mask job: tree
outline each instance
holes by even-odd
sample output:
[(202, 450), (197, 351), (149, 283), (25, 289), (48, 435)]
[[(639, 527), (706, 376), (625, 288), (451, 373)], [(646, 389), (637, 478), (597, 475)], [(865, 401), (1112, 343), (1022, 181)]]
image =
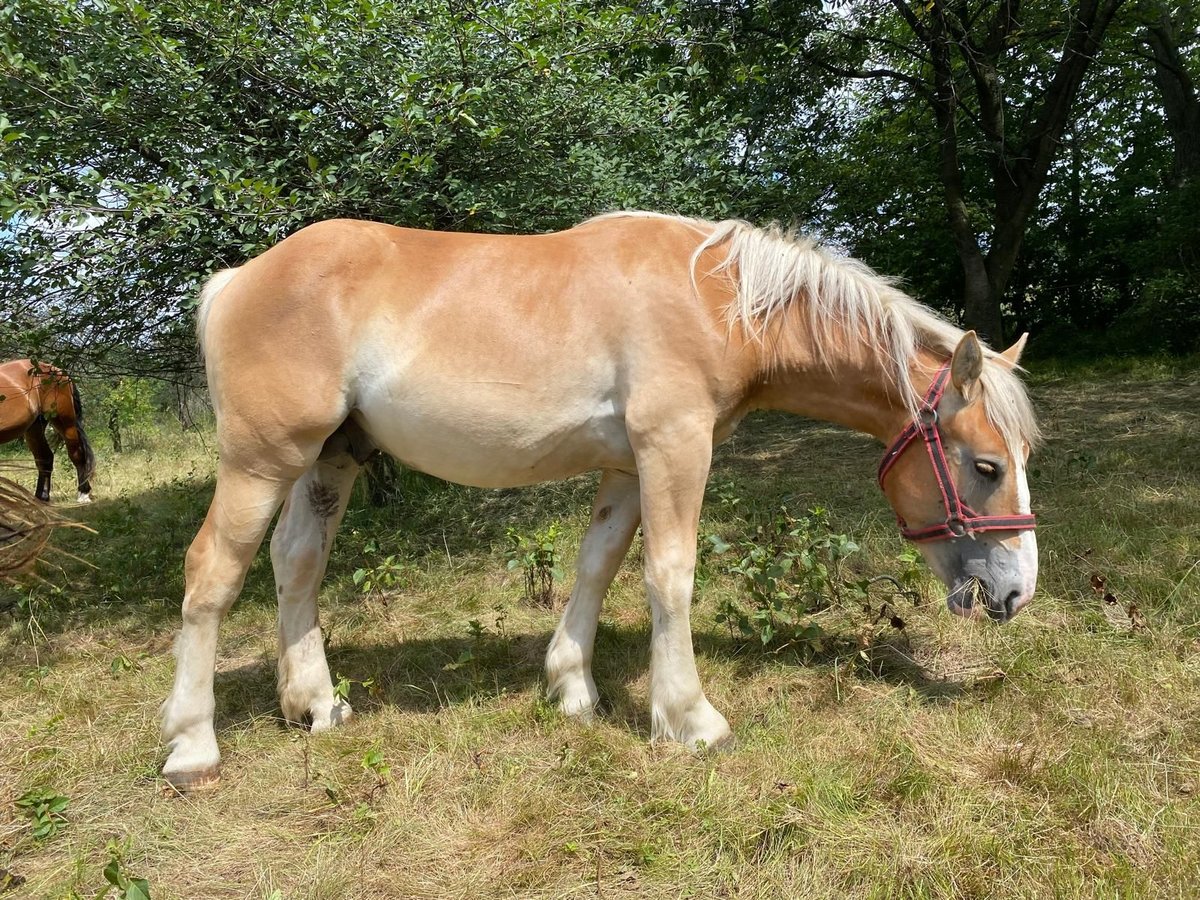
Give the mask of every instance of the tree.
[[(996, 341), (1004, 339), (1001, 304), (1018, 258), (1026, 228), (1035, 213), (1083, 79), (1100, 49), (1109, 24), (1124, 0), (1076, 0), (1065, 9), (1023, 6), (1018, 0), (933, 0), (919, 5), (903, 0), (868, 4), (871, 13), (847, 10), (831, 28), (830, 39), (811, 55), (818, 63), (856, 79), (885, 79), (904, 86), (923, 101), (933, 118), (938, 138), (938, 174), (949, 228), (963, 272), (964, 323)], [(973, 166), (979, 166), (986, 177), (986, 195), (972, 181)], [(903, 28), (880, 28), (891, 7)], [(855, 50), (858, 62), (847, 64), (846, 49)]]
[(1194, 49), (1196, 41), (1196, 11), (1190, 6), (1172, 11), (1162, 0), (1145, 4), (1139, 11), (1145, 20), (1143, 39), (1151, 54), (1154, 65), (1154, 78), (1158, 88), (1174, 151), (1173, 184), (1180, 185), (1200, 176), (1200, 98), (1197, 94), (1195, 80), (1181, 46), (1180, 33), (1182, 29), (1190, 38)]
[(534, 231), (564, 227), (591, 213), (632, 205), (722, 215), (736, 172), (726, 167), (727, 128), (713, 100), (687, 97), (689, 36), (664, 10), (530, 0), (499, 4), (480, 0), (283, 0), (268, 4), (226, 4), (216, 0), (108, 1), (20, 0), (0, 8), (0, 71), (6, 90), (0, 129), (0, 318), (9, 326), (0, 337), (0, 354), (42, 354), (116, 375), (131, 373), (173, 378), (196, 368), (190, 309), (198, 282), (208, 271), (245, 261), (310, 221), (349, 215), (415, 226), (498, 231)]

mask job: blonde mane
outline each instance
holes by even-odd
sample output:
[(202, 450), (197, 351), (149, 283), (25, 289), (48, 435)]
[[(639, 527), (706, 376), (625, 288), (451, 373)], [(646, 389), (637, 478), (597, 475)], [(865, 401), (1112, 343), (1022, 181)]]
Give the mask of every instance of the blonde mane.
[[(921, 349), (949, 358), (965, 332), (899, 289), (895, 281), (879, 274), (859, 260), (835, 254), (812, 239), (774, 225), (762, 229), (736, 219), (717, 222), (645, 212), (613, 212), (595, 219), (631, 216), (668, 218), (706, 235), (693, 252), (690, 262), (693, 289), (697, 289), (697, 270), (702, 253), (723, 244), (728, 246), (723, 261), (707, 275), (727, 277), (735, 291), (728, 309), (730, 327), (742, 326), (753, 339), (762, 343), (773, 320), (802, 303), (813, 350), (822, 364), (831, 366), (830, 350), (841, 345), (844, 335), (860, 335), (863, 347), (882, 354), (901, 400), (915, 418), (922, 399), (912, 383), (912, 363)], [(1007, 364), (996, 361), (999, 354), (987, 348), (981, 383), (988, 420), (1017, 453), (1023, 443), (1035, 447), (1041, 435), (1023, 384)]]

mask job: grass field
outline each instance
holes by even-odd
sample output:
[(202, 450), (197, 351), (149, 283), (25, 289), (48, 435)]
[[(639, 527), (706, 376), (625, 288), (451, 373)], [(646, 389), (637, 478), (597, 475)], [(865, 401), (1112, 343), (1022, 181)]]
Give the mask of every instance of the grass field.
[[(357, 498), (340, 533), (321, 600), (331, 668), (347, 685), (358, 717), (344, 729), (315, 736), (282, 723), (274, 692), (274, 592), (265, 548), (223, 629), (215, 693), (224, 779), (217, 793), (180, 799), (164, 791), (156, 714), (171, 685), (184, 553), (211, 495), (212, 447), (205, 435), (152, 431), (124, 455), (108, 454), (97, 431), (96, 503), (73, 514), (96, 532), (59, 531), (54, 542), (96, 568), (52, 554), (43, 585), (0, 591), (0, 868), (23, 883), (12, 896), (95, 898), (111, 878), (143, 877), (156, 898), (531, 897), (1200, 897), (1200, 371), (1194, 365), (1142, 363), (1090, 369), (1034, 367), (1033, 393), (1049, 439), (1031, 472), (1043, 567), (1038, 598), (1004, 629), (950, 617), (928, 576), (921, 605), (901, 608), (904, 631), (843, 616), (826, 621), (837, 637), (815, 654), (757, 646), (714, 620), (718, 603), (738, 588), (717, 566), (698, 593), (693, 615), (700, 671), (710, 698), (735, 727), (737, 750), (707, 757), (648, 742), (648, 618), (635, 545), (604, 607), (594, 671), (607, 712), (591, 727), (566, 719), (542, 698), (541, 662), (557, 613), (525, 602), (520, 575), (505, 568), (506, 531), (560, 526), (559, 551), (568, 568), (587, 518), (594, 477), (523, 491), (472, 490), (414, 479), (403, 500), (380, 510)], [(866, 549), (858, 567), (869, 575), (897, 572), (902, 543), (872, 477), (880, 449), (872, 441), (822, 425), (767, 415), (752, 419), (718, 454), (711, 483), (741, 498), (742, 516), (820, 505)], [(389, 589), (365, 596), (353, 576), (394, 554), (402, 562)], [(701, 530), (729, 533), (740, 521), (718, 502), (709, 503)], [(65, 466), (57, 496), (74, 496)]]

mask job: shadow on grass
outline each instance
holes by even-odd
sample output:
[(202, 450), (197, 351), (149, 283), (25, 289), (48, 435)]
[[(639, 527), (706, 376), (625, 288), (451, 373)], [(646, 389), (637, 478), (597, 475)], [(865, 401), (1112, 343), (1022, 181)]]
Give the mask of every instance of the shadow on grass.
[[(353, 642), (328, 648), (330, 671), (352, 678), (351, 702), (359, 716), (386, 708), (428, 714), (510, 694), (523, 693), (544, 684), (542, 658), (553, 632), (542, 631), (500, 638), (419, 638), (396, 643), (369, 644)], [(910, 688), (922, 703), (934, 704), (971, 698), (987, 700), (999, 693), (1001, 681), (968, 677), (940, 678), (909, 657), (902, 638), (887, 637), (874, 645), (863, 662), (853, 638), (836, 639), (820, 652), (770, 654), (743, 640), (703, 631), (695, 636), (696, 654), (733, 665), (734, 685), (769, 668), (833, 674), (837, 667), (859, 679)], [(632, 696), (630, 686), (646, 672), (650, 634), (647, 626), (620, 626), (602, 622), (598, 632), (594, 668), (603, 716), (649, 739), (649, 718), (644, 699)], [(265, 658), (218, 672), (215, 682), (218, 728), (236, 725), (249, 717), (282, 717), (275, 695), (275, 659)]]
[[(1050, 439), (1034, 464), (1032, 492), (1047, 527), (1042, 532), (1045, 561), (1068, 560), (1044, 567), (1044, 583), (1060, 582), (1060, 593), (1080, 579), (1067, 569), (1075, 543), (1087, 538), (1074, 533), (1096, 522), (1115, 522), (1147, 546), (1160, 546), (1178, 535), (1179, 525), (1147, 518), (1164, 507), (1184, 506), (1199, 482), (1185, 435), (1196, 421), (1194, 374), (1166, 382), (1115, 382), (1099, 392), (1091, 381), (1043, 380), (1034, 391), (1036, 404), (1046, 410)], [(94, 627), (114, 627), (165, 638), (178, 624), (184, 554), (206, 512), (213, 481), (182, 477), (137, 495), (104, 498), (71, 513), (97, 531), (65, 530), (55, 535), (55, 544), (95, 567), (59, 558), (63, 572), (45, 572), (62, 590), (34, 587), (44, 602), (37, 624), (51, 638)], [(584, 476), (560, 483), (515, 490), (477, 490), (422, 477), (412, 479), (391, 506), (372, 508), (358, 490), (336, 541), (324, 591), (337, 596), (353, 595), (352, 572), (367, 560), (366, 546), (434, 567), (447, 554), (479, 570), (501, 567), (507, 528), (540, 529), (555, 521), (586, 521), (596, 478)], [(787, 502), (794, 510), (817, 504), (831, 508), (838, 523), (854, 523), (845, 529), (860, 535), (891, 521), (872, 478), (880, 449), (873, 440), (826, 425), (780, 414), (753, 416), (715, 455), (711, 483), (732, 482), (748, 508), (766, 510)], [(451, 702), (472, 681), (464, 673), (444, 670), (470, 643), (467, 639), (419, 647), (361, 648), (363, 678), (377, 676), (377, 683), (411, 685), (392, 697), (397, 704), (415, 704), (432, 679), (449, 684)], [(597, 673), (614, 707), (621, 708), (620, 687), (644, 668), (648, 635), (602, 628), (601, 639), (620, 646), (598, 654)], [(883, 680), (908, 685), (928, 700), (962, 695), (959, 686), (930, 676), (895, 647), (869, 663)], [(274, 587), (266, 548), (256, 554), (240, 602), (274, 607)], [(739, 642), (697, 634), (698, 651), (756, 668), (763, 654)], [(540, 658), (520, 664), (473, 665), (501, 686), (523, 687), (540, 676)], [(1101, 475), (1121, 479), (1121, 485), (1164, 484), (1160, 493), (1118, 504), (1112, 490), (1083, 490)], [(848, 646), (801, 664), (818, 666), (857, 655), (857, 648)], [(1079, 451), (1090, 446), (1118, 446), (1127, 452), (1121, 460)], [(273, 674), (264, 669), (255, 697), (273, 698)], [(369, 653), (380, 653), (397, 672), (390, 674), (366, 663)], [(0, 617), (17, 617), (16, 599), (0, 599)], [(350, 671), (354, 648), (336, 648), (331, 663), (337, 671), (337, 654), (349, 654), (342, 669)], [(707, 515), (720, 517), (719, 506), (709, 503)], [(528, 634), (523, 643), (542, 639)]]

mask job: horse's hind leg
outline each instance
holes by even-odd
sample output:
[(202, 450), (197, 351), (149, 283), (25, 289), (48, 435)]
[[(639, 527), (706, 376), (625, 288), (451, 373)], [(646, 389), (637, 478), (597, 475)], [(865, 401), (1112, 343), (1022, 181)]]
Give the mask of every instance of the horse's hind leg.
[(343, 516), (359, 466), (348, 452), (328, 451), (293, 485), (270, 543), (279, 608), (278, 695), (285, 718), (296, 723), (309, 719), (315, 732), (340, 724), (351, 716), (350, 706), (334, 695), (319, 624), (317, 596), (336, 531)]
[(548, 649), (546, 660), (546, 670), (549, 698), (558, 698), (560, 709), (567, 714), (589, 719), (599, 698), (591, 671), (594, 640), (603, 599), (627, 551), (640, 520), (639, 483), (637, 477), (607, 470), (603, 475), (594, 501), (591, 521), (581, 544), (577, 564), (576, 581), (569, 601)]
[(214, 497), (202, 527), (189, 548), (185, 563), (185, 595), (183, 605), (183, 626), (175, 646), (177, 665), (173, 690), (163, 707), (162, 733), (170, 752), (162, 773), (176, 789), (189, 790), (211, 786), (219, 780), (219, 755), (213, 723), (214, 709), (213, 683), (219, 623), (240, 592), (247, 571), (269, 524), (291, 484), (291, 479), (253, 475), (224, 462), (219, 469)]
[(54, 461), (54, 455), (46, 438), (47, 422), (39, 416), (24, 434), (25, 443), (34, 457), (38, 476), (35, 494), (38, 499), (48, 503), (50, 497), (51, 480)]

